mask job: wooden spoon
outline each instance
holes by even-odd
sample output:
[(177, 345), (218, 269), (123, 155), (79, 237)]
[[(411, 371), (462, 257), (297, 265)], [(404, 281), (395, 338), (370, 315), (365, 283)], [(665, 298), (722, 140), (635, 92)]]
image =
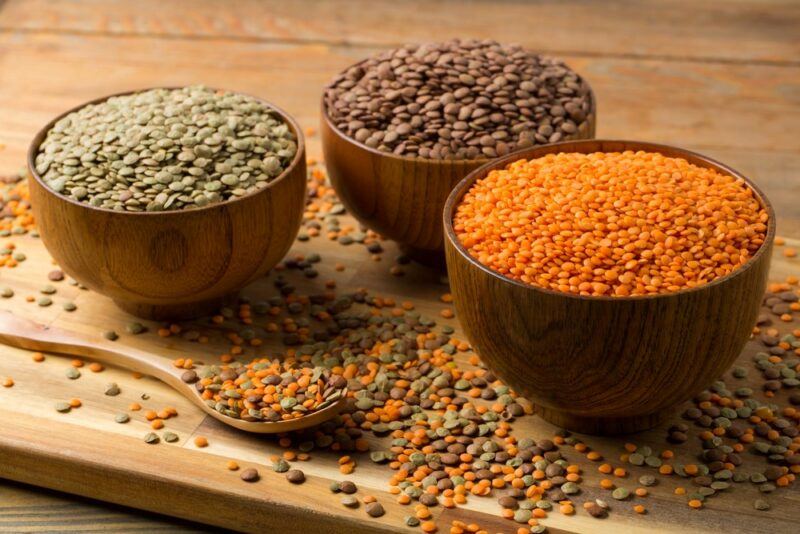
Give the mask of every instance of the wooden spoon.
[(209, 415), (226, 424), (245, 431), (257, 433), (278, 433), (291, 431), (318, 425), (338, 414), (344, 406), (347, 390), (343, 389), (341, 398), (325, 408), (296, 419), (276, 422), (249, 422), (223, 415), (206, 405), (193, 385), (183, 382), (179, 376), (185, 370), (173, 368), (166, 359), (155, 356), (149, 352), (113, 342), (101, 337), (93, 338), (84, 334), (43, 325), (24, 318), (18, 317), (9, 312), (0, 312), (0, 343), (30, 350), (50, 352), (87, 357), (134, 371), (153, 376), (164, 382), (189, 399)]

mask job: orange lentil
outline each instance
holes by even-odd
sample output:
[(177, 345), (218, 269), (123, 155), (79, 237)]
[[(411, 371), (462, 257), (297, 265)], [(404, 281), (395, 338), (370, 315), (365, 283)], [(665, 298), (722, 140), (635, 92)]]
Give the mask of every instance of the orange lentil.
[[(628, 151), (607, 153), (558, 153), (531, 160), (518, 160), (474, 183), (455, 210), (453, 225), (458, 238), (473, 257), (502, 275), (533, 285), (575, 294), (621, 296), (668, 293), (705, 284), (738, 268), (754, 255), (764, 241), (769, 216), (750, 187), (734, 177), (654, 152)], [(725, 228), (724, 236), (717, 236), (720, 227)]]
[(45, 359), (44, 355), (40, 352), (33, 352), (32, 357), (33, 361), (37, 362), (41, 362)]
[(688, 501), (688, 504), (691, 508), (698, 509), (702, 508), (703, 504), (701, 500), (697, 499), (693, 499)]
[(152, 428), (156, 430), (163, 428), (164, 426), (163, 420), (159, 419), (153, 419), (151, 423), (151, 428)]
[(208, 439), (202, 436), (196, 436), (193, 441), (196, 447), (202, 448), (208, 446)]
[(639, 514), (643, 514), (646, 513), (646, 508), (642, 505), (635, 505), (633, 508), (634, 511)]
[(14, 386), (14, 380), (10, 377), (6, 377), (3, 381), (2, 383), (3, 387), (9, 388), (13, 386)]
[(635, 489), (635, 494), (640, 497), (644, 497), (648, 495), (648, 492), (646, 488), (640, 487)]
[(133, 411), (137, 411), (141, 410), (141, 405), (138, 403), (134, 402), (129, 405), (129, 410)]
[(785, 248), (783, 251), (783, 255), (788, 258), (793, 258), (797, 256), (797, 250), (793, 248)]
[(377, 501), (376, 497), (369, 495), (367, 495), (362, 498), (363, 502), (367, 504), (370, 503), (375, 502)]
[(100, 372), (104, 370), (104, 366), (101, 364), (96, 362), (92, 362), (89, 366), (90, 371), (95, 372), (95, 373)]
[(226, 468), (229, 470), (234, 471), (239, 469), (239, 467), (238, 463), (232, 460), (231, 460), (226, 463)]
[(437, 529), (435, 522), (431, 521), (426, 521), (421, 524), (421, 528), (423, 532), (430, 533), (435, 532)]
[(78, 359), (73, 359), (70, 363), (73, 367), (80, 368), (78, 367), (83, 367), (84, 363), (82, 360)]
[(674, 490), (674, 494), (677, 495), (683, 495), (686, 493), (686, 489), (682, 487), (678, 487)]
[(625, 477), (627, 476), (627, 472), (624, 468), (618, 467), (613, 470), (613, 472), (614, 476), (619, 477)]
[(81, 407), (82, 406), (82, 402), (79, 398), (74, 398), (69, 401), (69, 403), (70, 407), (75, 408)]

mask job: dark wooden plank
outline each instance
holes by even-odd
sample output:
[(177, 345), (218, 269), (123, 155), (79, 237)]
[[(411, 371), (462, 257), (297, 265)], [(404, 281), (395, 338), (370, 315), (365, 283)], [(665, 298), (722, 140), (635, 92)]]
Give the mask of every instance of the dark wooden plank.
[(121, 533), (148, 532), (192, 532), (197, 533), (214, 532), (208, 526), (101, 502), (90, 499), (64, 495), (54, 491), (5, 480), (0, 480), (0, 532), (79, 532), (84, 531)]
[(800, 4), (791, 0), (772, 0), (757, 2), (742, 0), (713, 0), (698, 2), (687, 0), (617, 0), (601, 2), (582, 0), (530, 2), (509, 0), (505, 1), (416, 0), (400, 2), (367, 0), (341, 1), (319, 0), (240, 0), (234, 3), (223, 0), (181, 0), (166, 2), (158, 0), (117, 1), (97, 0), (9, 0), (0, 16), (0, 28), (75, 32), (89, 34), (142, 35), (179, 37), (220, 38), (253, 41), (317, 42), (362, 45), (387, 45), (429, 40), (435, 27), (435, 38), (464, 37), (495, 38), (522, 43), (536, 50), (567, 55), (612, 55), (620, 57), (653, 57), (734, 62), (751, 61), (797, 65), (800, 44), (795, 37), (800, 21)]

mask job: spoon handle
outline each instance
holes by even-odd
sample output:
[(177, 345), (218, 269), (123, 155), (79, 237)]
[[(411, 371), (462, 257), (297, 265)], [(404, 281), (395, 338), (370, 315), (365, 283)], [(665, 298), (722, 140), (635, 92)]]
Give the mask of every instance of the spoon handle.
[(165, 359), (157, 357), (145, 351), (113, 342), (98, 336), (93, 336), (57, 327), (50, 327), (15, 315), (9, 312), (0, 312), (0, 343), (25, 349), (58, 353), (91, 358), (106, 363), (117, 365), (136, 372), (152, 375), (174, 387), (185, 390), (188, 386), (181, 381), (176, 372)]
[(250, 432), (259, 433), (281, 433), (317, 425), (335, 416), (345, 405), (347, 389), (343, 390), (341, 398), (329, 406), (302, 417), (278, 422), (253, 422), (229, 417), (218, 412), (207, 405), (201, 398), (193, 386), (184, 382), (178, 374), (184, 371), (172, 367), (166, 359), (158, 357), (149, 352), (113, 342), (98, 336), (89, 336), (83, 333), (40, 324), (30, 320), (16, 316), (9, 312), (0, 312), (0, 343), (27, 349), (87, 357), (134, 371), (153, 376), (168, 384), (189, 399), (210, 416), (230, 426)]

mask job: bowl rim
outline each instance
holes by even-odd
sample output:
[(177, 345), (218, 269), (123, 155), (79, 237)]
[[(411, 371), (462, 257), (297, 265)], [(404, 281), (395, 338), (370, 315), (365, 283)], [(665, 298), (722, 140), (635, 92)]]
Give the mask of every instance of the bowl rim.
[[(640, 141), (609, 139), (588, 139), (584, 140), (567, 141), (522, 149), (487, 163), (471, 172), (455, 186), (448, 196), (443, 212), (443, 218), (445, 239), (468, 263), (501, 282), (548, 295), (588, 301), (609, 302), (619, 302), (673, 298), (708, 289), (728, 281), (748, 271), (773, 243), (776, 232), (776, 218), (772, 204), (757, 185), (738, 171), (716, 160), (693, 151), (669, 145)], [(510, 278), (493, 270), (480, 262), (467, 251), (457, 237), (453, 225), (454, 210), (468, 190), (477, 180), (485, 177), (490, 171), (500, 169), (517, 160), (541, 157), (551, 153), (570, 152), (580, 152), (584, 153), (625, 151), (626, 150), (641, 150), (661, 153), (669, 157), (681, 157), (696, 165), (703, 166), (727, 173), (735, 178), (743, 180), (754, 193), (769, 217), (764, 241), (754, 255), (744, 264), (724, 276), (702, 285), (673, 292), (644, 295), (618, 296), (594, 296), (563, 292), (530, 284)]]
[[(342, 69), (335, 77), (323, 86), (320, 102), (322, 119), (330, 130), (341, 139), (357, 148), (368, 152), (374, 155), (407, 162), (432, 164), (437, 165), (454, 164), (483, 165), (507, 156), (498, 156), (494, 158), (456, 159), (439, 159), (425, 158), (418, 156), (402, 156), (389, 152), (380, 151), (354, 139), (338, 129), (330, 117), (326, 103), (326, 96), (334, 81), (341, 73), (358, 66), (371, 59), (371, 57), (367, 57)], [(562, 61), (569, 69), (578, 74), (588, 89), (591, 113), (596, 123), (597, 105), (597, 100), (591, 85), (582, 74)], [(536, 145), (536, 147), (546, 146), (548, 145)]]
[(26, 161), (30, 176), (49, 193), (62, 200), (77, 206), (91, 210), (123, 216), (140, 217), (148, 216), (155, 217), (177, 216), (181, 214), (200, 213), (222, 207), (226, 207), (251, 198), (268, 190), (279, 183), (287, 179), (303, 161), (305, 157), (305, 141), (302, 130), (296, 120), (283, 109), (264, 99), (244, 92), (217, 88), (198, 84), (215, 92), (224, 92), (242, 95), (253, 99), (275, 112), (294, 130), (297, 146), (296, 154), (288, 166), (275, 178), (264, 186), (242, 196), (196, 208), (147, 212), (120, 211), (96, 206), (75, 200), (54, 190), (44, 182), (35, 167), (35, 159), (43, 142), (51, 128), (59, 121), (68, 115), (87, 106), (101, 103), (115, 97), (132, 95), (158, 89), (175, 90), (193, 86), (157, 86), (123, 91), (95, 98), (75, 106), (63, 112), (51, 120), (37, 132), (29, 146)]

